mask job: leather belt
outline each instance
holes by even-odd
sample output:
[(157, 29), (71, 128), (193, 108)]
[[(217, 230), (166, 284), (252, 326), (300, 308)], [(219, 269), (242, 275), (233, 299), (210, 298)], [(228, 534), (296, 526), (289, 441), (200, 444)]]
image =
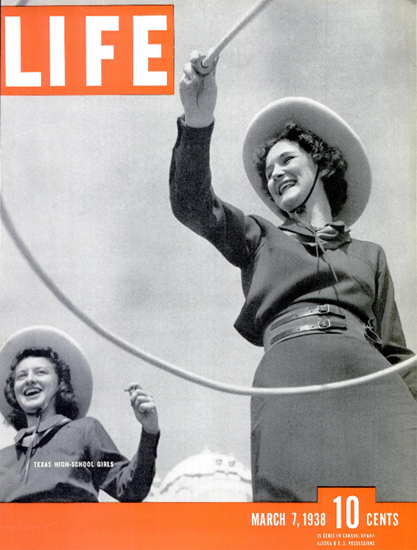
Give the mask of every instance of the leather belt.
[(336, 334), (340, 334), (349, 330), (349, 334), (355, 334), (361, 337), (365, 337), (365, 325), (356, 316), (340, 307), (329, 304), (322, 304), (320, 305), (304, 306), (280, 315), (269, 324), (264, 332), (264, 346), (266, 351), (276, 344), (288, 339), (307, 334), (321, 334), (325, 333)]
[(345, 318), (345, 315), (340, 307), (328, 304), (323, 304), (315, 306), (306, 306), (302, 308), (298, 308), (294, 311), (286, 313), (280, 316), (271, 323), (268, 327), (272, 330), (290, 321), (306, 317), (313, 315), (322, 315), (331, 314), (338, 317)]

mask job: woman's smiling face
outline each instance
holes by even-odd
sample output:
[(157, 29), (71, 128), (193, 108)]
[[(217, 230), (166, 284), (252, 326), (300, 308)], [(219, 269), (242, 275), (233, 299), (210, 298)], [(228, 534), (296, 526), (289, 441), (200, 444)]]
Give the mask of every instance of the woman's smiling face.
[(49, 412), (55, 413), (55, 395), (57, 391), (59, 383), (58, 376), (55, 370), (55, 365), (48, 359), (44, 357), (37, 357), (29, 356), (21, 361), (17, 366), (15, 372), (15, 377), (14, 390), (17, 401), (22, 409), (26, 413), (34, 413), (39, 409), (47, 408)]
[(317, 166), (310, 155), (296, 142), (285, 140), (281, 140), (272, 146), (267, 155), (265, 173), (267, 181), (267, 187), (274, 201), (280, 209), (286, 212), (291, 212), (301, 205), (308, 195), (314, 183), (317, 171)]

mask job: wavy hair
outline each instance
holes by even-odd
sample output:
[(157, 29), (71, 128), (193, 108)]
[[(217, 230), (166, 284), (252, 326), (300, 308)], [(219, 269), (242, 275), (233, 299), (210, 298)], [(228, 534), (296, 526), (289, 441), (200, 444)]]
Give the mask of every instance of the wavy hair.
[[(267, 141), (258, 149), (255, 152), (254, 159), (258, 173), (262, 180), (262, 186), (266, 194), (272, 199), (268, 189), (266, 175), (266, 158), (271, 148), (279, 141), (286, 140), (298, 143), (300, 147), (310, 155), (320, 171), (327, 171), (322, 176), (323, 185), (330, 205), (332, 216), (336, 217), (340, 212), (347, 199), (347, 182), (345, 178), (345, 174), (348, 166), (340, 150), (336, 147), (332, 147), (315, 134), (302, 128), (293, 121), (288, 121), (284, 130)], [(281, 211), (284, 216), (289, 217), (287, 212)]]
[(22, 360), (31, 357), (43, 357), (47, 359), (54, 365), (54, 369), (57, 375), (59, 387), (55, 397), (55, 407), (56, 413), (64, 415), (72, 420), (78, 418), (79, 410), (75, 398), (71, 382), (70, 368), (64, 361), (60, 359), (58, 354), (49, 347), (40, 349), (34, 348), (28, 348), (18, 354), (10, 367), (10, 373), (6, 381), (4, 392), (7, 401), (12, 408), (12, 410), (6, 419), (18, 430), (27, 426), (26, 414), (20, 406), (16, 398), (14, 390), (16, 368)]

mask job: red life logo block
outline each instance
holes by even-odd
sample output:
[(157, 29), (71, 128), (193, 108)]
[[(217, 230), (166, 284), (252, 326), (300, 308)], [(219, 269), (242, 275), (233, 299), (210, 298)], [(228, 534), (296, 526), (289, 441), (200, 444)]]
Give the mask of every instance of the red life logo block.
[(60, 6), (2, 7), (1, 66), (1, 95), (79, 95), (174, 94), (174, 14), (172, 5), (138, 5), (134, 6)]

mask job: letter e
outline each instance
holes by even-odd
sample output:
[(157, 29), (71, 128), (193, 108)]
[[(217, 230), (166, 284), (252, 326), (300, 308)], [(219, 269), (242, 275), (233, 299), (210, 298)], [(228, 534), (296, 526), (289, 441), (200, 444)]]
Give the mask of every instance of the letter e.
[(133, 23), (133, 86), (167, 86), (167, 75), (166, 71), (148, 71), (148, 58), (161, 58), (161, 44), (148, 44), (148, 30), (167, 30), (167, 16), (133, 16)]

